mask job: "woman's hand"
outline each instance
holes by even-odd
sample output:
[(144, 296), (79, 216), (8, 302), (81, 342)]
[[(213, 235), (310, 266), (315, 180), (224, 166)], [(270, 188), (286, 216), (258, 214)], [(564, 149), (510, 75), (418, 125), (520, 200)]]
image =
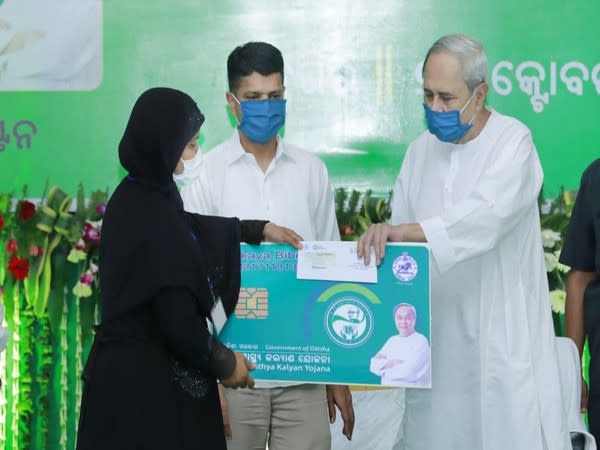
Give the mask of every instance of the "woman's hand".
[(301, 241), (303, 241), (302, 237), (294, 231), (290, 229), (285, 227), (279, 226), (269, 221), (265, 226), (263, 230), (263, 236), (265, 241), (276, 243), (287, 243), (298, 249), (302, 249)]
[(229, 388), (237, 388), (254, 387), (254, 379), (248, 372), (256, 367), (251, 363), (240, 353), (234, 352), (236, 363), (234, 371), (228, 378), (220, 380), (222, 385)]

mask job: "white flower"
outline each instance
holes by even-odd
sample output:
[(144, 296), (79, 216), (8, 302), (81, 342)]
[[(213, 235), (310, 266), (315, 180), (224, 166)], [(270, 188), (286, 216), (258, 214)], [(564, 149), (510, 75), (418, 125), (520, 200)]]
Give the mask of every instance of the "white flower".
[(556, 269), (558, 264), (558, 260), (555, 254), (549, 252), (545, 252), (544, 254), (544, 258), (547, 272), (551, 272), (555, 270)]
[[(571, 268), (570, 267), (559, 262), (558, 262), (556, 268), (558, 271), (563, 273), (567, 273), (569, 272)], [(560, 258), (560, 254), (562, 249), (555, 251), (554, 254), (559, 261)]]
[(87, 284), (80, 281), (76, 284), (72, 290), (73, 294), (79, 298), (83, 298), (91, 296), (92, 292), (91, 287)]
[(560, 242), (561, 237), (560, 233), (552, 230), (550, 229), (545, 229), (541, 230), (543, 246), (546, 248), (552, 248), (559, 240)]
[(557, 289), (549, 292), (550, 296), (551, 306), (554, 313), (564, 314), (565, 310), (566, 291)]
[(68, 261), (73, 263), (77, 263), (81, 261), (86, 259), (87, 255), (86, 252), (75, 248), (72, 248), (67, 258)]

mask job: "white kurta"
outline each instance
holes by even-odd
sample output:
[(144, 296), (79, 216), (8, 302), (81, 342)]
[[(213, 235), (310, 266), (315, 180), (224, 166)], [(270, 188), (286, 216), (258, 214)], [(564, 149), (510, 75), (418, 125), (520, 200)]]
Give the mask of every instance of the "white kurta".
[[(425, 336), (417, 332), (413, 332), (410, 336), (405, 336), (395, 335), (389, 338), (380, 350), (371, 360), (370, 371), (376, 375), (381, 376), (381, 384), (388, 385), (397, 385), (417, 387), (425, 387), (430, 385), (430, 351), (428, 342)], [(402, 361), (392, 367), (383, 368), (391, 360)]]
[(570, 448), (561, 392), (536, 199), (544, 177), (529, 129), (516, 120), (493, 111), (487, 123), (477, 138), (463, 145), (445, 144), (426, 131), (409, 146), (396, 183), (392, 208), (393, 224), (420, 222), (432, 250), (432, 326), (431, 337), (433, 390), (407, 390), (405, 449), (484, 450), (565, 450)]

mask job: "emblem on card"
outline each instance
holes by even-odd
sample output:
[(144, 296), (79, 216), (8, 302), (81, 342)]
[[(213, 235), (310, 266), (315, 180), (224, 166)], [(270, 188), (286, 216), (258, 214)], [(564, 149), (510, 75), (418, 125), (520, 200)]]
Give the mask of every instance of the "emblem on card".
[(392, 270), (395, 277), (399, 280), (403, 282), (407, 282), (413, 280), (417, 276), (418, 272), (418, 265), (415, 259), (410, 256), (407, 252), (403, 252), (402, 255), (398, 256), (394, 261), (392, 265)]
[(374, 323), (372, 313), (368, 306), (354, 297), (343, 297), (330, 305), (325, 314), (325, 328), (330, 339), (337, 344), (343, 347), (355, 347), (359, 346), (369, 339), (372, 333)]

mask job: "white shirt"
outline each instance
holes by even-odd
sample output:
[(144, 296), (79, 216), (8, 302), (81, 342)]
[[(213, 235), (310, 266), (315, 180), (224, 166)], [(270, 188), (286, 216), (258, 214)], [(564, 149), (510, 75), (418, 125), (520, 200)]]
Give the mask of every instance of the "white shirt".
[[(203, 214), (250, 219), (268, 220), (278, 225), (290, 228), (302, 236), (304, 240), (319, 240), (328, 241), (340, 239), (332, 192), (325, 164), (315, 155), (279, 140), (275, 157), (264, 173), (252, 154), (245, 152), (240, 143), (237, 128), (230, 138), (206, 154), (198, 179), (191, 184), (182, 188), (181, 193), (186, 211)], [(257, 382), (256, 387), (284, 386), (282, 384)]]
[(561, 392), (537, 204), (543, 174), (529, 129), (516, 120), (493, 111), (480, 136), (465, 144), (457, 145), (442, 142), (426, 131), (409, 146), (396, 183), (392, 208), (392, 223), (420, 223), (430, 247), (432, 256), (431, 299), (432, 390), (406, 390), (406, 449), (542, 450), (565, 450), (570, 448)]
[(186, 210), (207, 215), (233, 216), (243, 219), (255, 219), (268, 220), (278, 225), (290, 228), (298, 233), (306, 240), (339, 240), (340, 236), (336, 218), (332, 192), (326, 167), (320, 159), (312, 154), (279, 140), (275, 157), (264, 174), (252, 154), (245, 152), (240, 143), (237, 129), (231, 138), (207, 153), (204, 159), (199, 179), (190, 185), (182, 188), (181, 193)]
[[(384, 345), (379, 351), (371, 360), (370, 371), (376, 375), (381, 376), (381, 383), (385, 385), (401, 385), (409, 387), (425, 387), (430, 385), (430, 353), (427, 338), (423, 335), (415, 331), (411, 335), (407, 336), (394, 335), (388, 339)], [(383, 369), (383, 366), (390, 360), (399, 360), (401, 362), (389, 368)]]

